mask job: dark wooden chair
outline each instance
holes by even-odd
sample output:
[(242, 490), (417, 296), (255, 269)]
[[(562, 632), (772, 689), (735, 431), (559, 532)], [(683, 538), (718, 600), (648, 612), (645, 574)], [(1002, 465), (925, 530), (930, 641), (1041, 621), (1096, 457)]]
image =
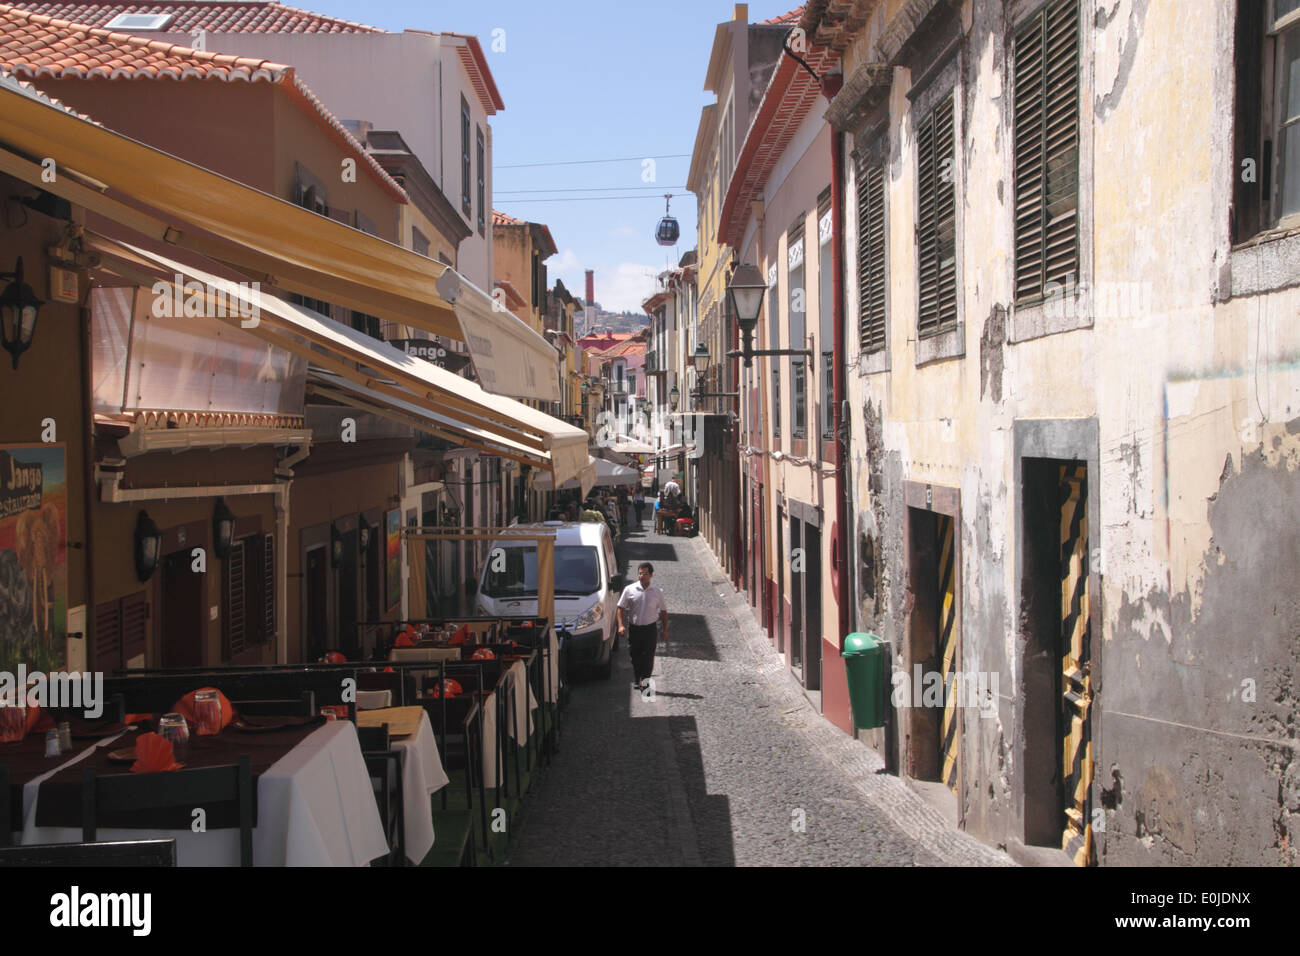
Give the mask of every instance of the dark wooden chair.
[(310, 717), (316, 715), (315, 692), (308, 689), (295, 699), (230, 700), (237, 713), (252, 716), (277, 716)]
[(0, 848), (0, 867), (26, 867), (41, 866), (64, 867), (176, 867), (175, 839), (92, 843), (41, 844)]
[[(482, 714), (478, 700), (470, 695), (439, 700), (427, 700), (423, 702), (433, 729), (439, 740), (439, 750), (445, 770), (454, 779), (460, 776), (464, 785), (464, 813), (468, 818), (465, 829), (467, 842), (461, 849), (462, 858), (472, 862), (476, 856), (476, 843), (480, 840), (490, 856), (492, 851), (488, 830), (488, 803), (482, 774), (479, 765), (482, 742)], [(460, 811), (449, 807), (452, 795), (449, 787), (444, 787), (440, 796), (442, 816), (453, 824), (452, 833)], [(446, 828), (439, 826), (439, 834), (443, 834)], [(444, 837), (439, 835), (439, 842), (444, 842)], [(476, 834), (475, 815), (478, 825)]]
[(356, 727), (363, 756), (374, 790), (390, 851), (389, 864), (395, 866), (405, 865), (404, 806), (402, 780), (403, 751), (392, 748), (388, 723), (375, 727)]
[[(82, 799), (83, 842), (95, 844), (98, 827), (146, 827), (156, 829), (190, 829), (189, 811), (201, 807), (209, 811), (208, 829), (230, 828), (219, 819), (214, 823), (211, 811), (218, 804), (234, 804), (240, 833), (240, 866), (253, 866), (252, 841), (254, 798), (250, 755), (244, 754), (235, 765), (206, 768), (185, 769), (155, 774), (130, 773), (99, 775), (89, 768), (83, 772)], [(156, 811), (183, 810), (185, 819), (158, 824), (157, 820), (122, 822), (122, 815)]]

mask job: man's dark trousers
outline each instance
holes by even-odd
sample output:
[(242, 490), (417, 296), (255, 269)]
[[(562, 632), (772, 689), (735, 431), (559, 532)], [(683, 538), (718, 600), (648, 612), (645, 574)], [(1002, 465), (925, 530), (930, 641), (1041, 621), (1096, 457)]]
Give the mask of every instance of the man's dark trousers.
[(634, 671), (634, 678), (638, 683), (651, 677), (653, 671), (655, 651), (658, 637), (658, 623), (648, 625), (629, 627), (629, 649)]

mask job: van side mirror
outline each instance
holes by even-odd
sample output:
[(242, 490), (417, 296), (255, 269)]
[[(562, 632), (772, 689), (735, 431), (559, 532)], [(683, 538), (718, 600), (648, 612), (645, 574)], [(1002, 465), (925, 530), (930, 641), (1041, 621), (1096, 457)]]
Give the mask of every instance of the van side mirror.
[(615, 574), (610, 577), (611, 584), (614, 589), (621, 590), (626, 587), (626, 577), (622, 574)]

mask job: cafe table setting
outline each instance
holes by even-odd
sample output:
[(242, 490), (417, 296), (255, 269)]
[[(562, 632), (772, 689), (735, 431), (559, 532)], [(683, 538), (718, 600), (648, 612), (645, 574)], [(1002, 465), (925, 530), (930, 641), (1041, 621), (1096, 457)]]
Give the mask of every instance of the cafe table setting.
[[(317, 716), (241, 717), (219, 691), (204, 687), (181, 698), (165, 716), (130, 714), (126, 725), (98, 725), (64, 751), (59, 747), (38, 751), (39, 733), (28, 733), (19, 740), (0, 744), (0, 763), (10, 766), (11, 790), (21, 789), (21, 800), (12, 801), (11, 825), (21, 845), (80, 842), (83, 774), (90, 769), (98, 776), (127, 773), (160, 775), (183, 770), (234, 765), (246, 754), (251, 760), (254, 800), (253, 863), (259, 866), (364, 866), (388, 853), (388, 846), (354, 724)], [(176, 839), (178, 866), (238, 866), (240, 833), (231, 821), (233, 806), (122, 810), (96, 821), (98, 841)]]
[(358, 726), (372, 726), (389, 725), (390, 748), (402, 751), (402, 787), (405, 853), (410, 863), (418, 865), (435, 843), (430, 797), (450, 782), (438, 753), (436, 738), (427, 714), (421, 705), (361, 711), (357, 715)]

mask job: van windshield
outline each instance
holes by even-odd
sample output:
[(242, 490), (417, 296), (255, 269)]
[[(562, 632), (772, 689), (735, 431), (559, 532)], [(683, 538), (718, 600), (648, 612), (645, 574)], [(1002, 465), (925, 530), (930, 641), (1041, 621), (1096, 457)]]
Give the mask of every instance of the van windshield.
[[(494, 558), (490, 553), (482, 592), (486, 597), (514, 599), (537, 596), (537, 553), (535, 548), (517, 547), (506, 547)], [(600, 575), (597, 548), (588, 546), (560, 546), (555, 548), (554, 588), (557, 595), (589, 595), (600, 589)]]

